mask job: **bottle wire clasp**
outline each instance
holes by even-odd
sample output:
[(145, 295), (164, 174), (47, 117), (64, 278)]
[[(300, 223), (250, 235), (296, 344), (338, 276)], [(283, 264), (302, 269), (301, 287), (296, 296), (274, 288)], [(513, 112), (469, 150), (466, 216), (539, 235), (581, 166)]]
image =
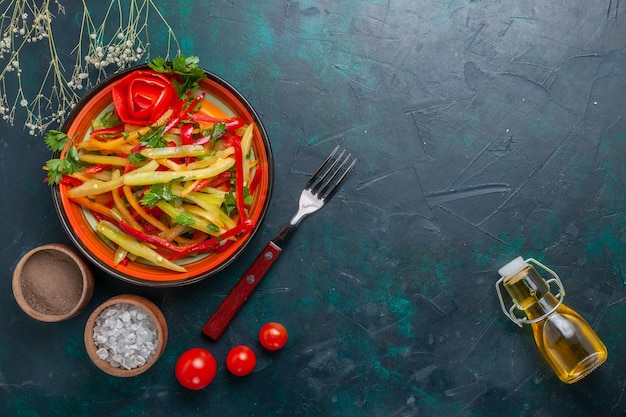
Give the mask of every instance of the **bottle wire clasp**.
[(551, 309), (539, 317), (533, 319), (529, 319), (526, 317), (521, 317), (515, 314), (516, 309), (523, 312), (523, 308), (520, 306), (513, 300), (513, 305), (507, 310), (500, 287), (503, 286), (503, 282), (506, 277), (501, 277), (495, 284), (502, 310), (508, 318), (520, 327), (524, 324), (530, 324), (538, 322), (544, 319), (555, 311), (563, 303), (563, 299), (565, 295), (565, 291), (562, 283), (555, 271), (544, 265), (540, 262), (532, 258), (528, 258), (524, 262), (533, 264), (549, 273), (554, 277), (545, 281), (549, 285), (553, 283), (558, 287), (559, 291), (555, 296), (558, 300), (558, 303)]

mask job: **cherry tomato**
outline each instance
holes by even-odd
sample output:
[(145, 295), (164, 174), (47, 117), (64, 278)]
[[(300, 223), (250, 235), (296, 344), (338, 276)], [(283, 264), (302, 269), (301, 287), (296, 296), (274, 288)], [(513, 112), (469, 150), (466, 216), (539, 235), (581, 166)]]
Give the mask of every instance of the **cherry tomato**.
[(284, 347), (286, 343), (288, 338), (288, 334), (286, 328), (282, 324), (274, 322), (269, 322), (262, 326), (259, 332), (259, 340), (262, 346), (267, 349), (273, 351), (279, 350)]
[(200, 348), (191, 348), (183, 353), (177, 361), (175, 368), (176, 379), (185, 387), (192, 390), (199, 390), (209, 385), (213, 380), (217, 371), (217, 364), (215, 359), (211, 353), (204, 349)]
[(232, 348), (227, 355), (226, 360), (226, 366), (231, 373), (237, 376), (244, 376), (250, 373), (254, 370), (256, 363), (256, 356), (251, 348), (243, 345), (239, 345)]

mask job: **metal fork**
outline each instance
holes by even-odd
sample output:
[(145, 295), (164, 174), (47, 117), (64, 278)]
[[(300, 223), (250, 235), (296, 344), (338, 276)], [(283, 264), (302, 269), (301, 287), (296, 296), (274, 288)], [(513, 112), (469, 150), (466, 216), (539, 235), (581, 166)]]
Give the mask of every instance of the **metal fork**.
[(213, 340), (219, 339), (233, 318), (240, 309), (274, 262), (282, 252), (283, 248), (298, 225), (305, 217), (319, 210), (330, 200), (355, 164), (357, 160), (344, 150), (338, 153), (341, 146), (337, 146), (309, 179), (300, 195), (298, 211), (293, 217), (270, 241), (203, 327), (203, 333)]

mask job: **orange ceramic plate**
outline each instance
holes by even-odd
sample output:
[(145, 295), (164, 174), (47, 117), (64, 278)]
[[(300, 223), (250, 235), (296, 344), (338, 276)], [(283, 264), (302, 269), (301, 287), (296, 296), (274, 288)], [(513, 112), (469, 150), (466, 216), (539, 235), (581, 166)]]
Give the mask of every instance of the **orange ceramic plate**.
[[(261, 169), (261, 177), (255, 191), (254, 200), (249, 212), (249, 218), (253, 220), (255, 225), (253, 229), (222, 252), (206, 255), (200, 255), (181, 262), (188, 272), (175, 272), (147, 263), (131, 262), (126, 265), (113, 265), (114, 249), (94, 230), (95, 222), (89, 213), (66, 197), (67, 187), (62, 184), (53, 188), (53, 200), (62, 224), (72, 241), (87, 258), (102, 270), (122, 280), (145, 286), (172, 286), (193, 283), (219, 272), (232, 262), (241, 253), (257, 231), (265, 215), (269, 205), (273, 181), (273, 159), (270, 145), (266, 133), (258, 116), (252, 107), (241, 94), (221, 78), (207, 72), (207, 79), (201, 82), (200, 87), (206, 93), (204, 105), (212, 108), (217, 112), (222, 112), (227, 117), (237, 116), (246, 124), (255, 123), (252, 147), (257, 162), (257, 169)], [(61, 129), (70, 137), (84, 137), (92, 122), (112, 104), (111, 90), (114, 85), (131, 71), (147, 69), (147, 66), (140, 66), (120, 73), (105, 81), (83, 98)]]

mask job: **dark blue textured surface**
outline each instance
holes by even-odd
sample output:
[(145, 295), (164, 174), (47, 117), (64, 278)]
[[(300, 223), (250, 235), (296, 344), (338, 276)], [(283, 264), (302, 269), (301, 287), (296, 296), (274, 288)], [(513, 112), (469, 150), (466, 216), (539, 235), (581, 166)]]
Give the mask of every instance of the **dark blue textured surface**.
[[(276, 165), (275, 191), (267, 219), (247, 252), (216, 278), (189, 287), (150, 291), (98, 274), (94, 299), (84, 313), (68, 322), (49, 324), (32, 321), (16, 305), (10, 290), (11, 273), (20, 256), (33, 247), (52, 242), (68, 242), (55, 215), (41, 168), (50, 155), (40, 138), (31, 138), (18, 127), (3, 127), (0, 137), (1, 227), (3, 232), (0, 316), (0, 416), (201, 416), (521, 416), (618, 416), (626, 414), (624, 342), (626, 243), (625, 195), (626, 147), (626, 28), (619, 2), (465, 1), (180, 1), (163, 1), (161, 9), (181, 40), (184, 54), (199, 56), (203, 67), (225, 79), (243, 93), (259, 113), (271, 139)], [(498, 268), (517, 255), (537, 257), (559, 273), (568, 292), (566, 302), (589, 320), (609, 349), (609, 361), (586, 379), (570, 387), (559, 382), (538, 354), (529, 328), (517, 329), (501, 312), (494, 288)], [(149, 372), (132, 379), (114, 379), (90, 364), (82, 344), (83, 326), (91, 310), (106, 299), (121, 292), (145, 295), (161, 307), (169, 323), (170, 340), (162, 358)], [(199, 333), (203, 324), (267, 241), (293, 214), (301, 187), (320, 161), (337, 143), (346, 146), (359, 160), (355, 170), (328, 207), (303, 222), (278, 261), (219, 342), (211, 342)], [(200, 392), (185, 391), (174, 379), (173, 367), (179, 354), (194, 346), (209, 348), (221, 366), (213, 385)], [(255, 373), (242, 379), (230, 376), (223, 365), (228, 348), (239, 343), (254, 346), (259, 360)], [(256, 343), (256, 331), (270, 319), (284, 323), (291, 333), (285, 350), (268, 355)], [(70, 54), (80, 9), (72, 3), (56, 21), (68, 29), (56, 40), (63, 54)], [(164, 34), (157, 27), (151, 37), (153, 57), (164, 53)]]

